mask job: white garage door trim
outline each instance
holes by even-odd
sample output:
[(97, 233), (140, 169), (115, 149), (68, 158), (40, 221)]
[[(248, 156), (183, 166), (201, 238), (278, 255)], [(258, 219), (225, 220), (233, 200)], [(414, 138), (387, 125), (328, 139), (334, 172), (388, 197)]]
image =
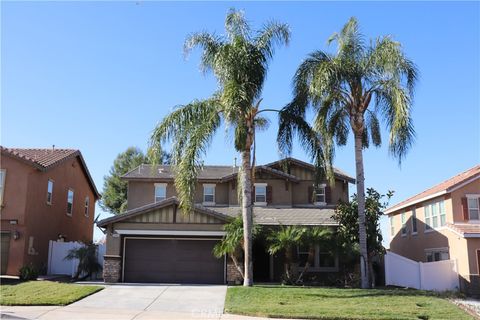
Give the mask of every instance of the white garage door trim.
[(119, 229), (115, 231), (117, 234), (128, 235), (159, 235), (182, 236), (223, 236), (226, 234), (225, 231), (198, 231), (176, 230), (125, 230)]
[[(215, 241), (219, 241), (222, 239), (218, 238), (189, 238), (167, 237), (129, 237), (125, 236), (123, 240), (123, 245), (122, 266), (122, 282), (124, 282), (125, 261), (126, 245), (126, 240), (129, 239), (136, 240), (134, 239), (139, 239), (143, 240), (147, 239), (154, 240), (200, 240)], [(223, 270), (224, 276), (224, 283), (227, 283), (227, 262), (226, 255), (224, 255), (224, 266)]]

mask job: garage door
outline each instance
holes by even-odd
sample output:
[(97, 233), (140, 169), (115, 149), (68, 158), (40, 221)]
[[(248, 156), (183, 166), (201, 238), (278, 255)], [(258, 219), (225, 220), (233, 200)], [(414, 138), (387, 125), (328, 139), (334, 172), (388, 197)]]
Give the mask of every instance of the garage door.
[(212, 251), (214, 246), (219, 240), (191, 239), (178, 239), (126, 238), (125, 247), (124, 282), (158, 282), (162, 283), (223, 284), (225, 268), (224, 265), (224, 259), (218, 259), (213, 256)]

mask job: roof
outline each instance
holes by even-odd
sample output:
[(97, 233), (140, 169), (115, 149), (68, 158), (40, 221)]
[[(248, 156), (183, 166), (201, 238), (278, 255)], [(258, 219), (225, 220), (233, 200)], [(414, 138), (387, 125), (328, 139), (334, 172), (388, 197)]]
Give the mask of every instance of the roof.
[(480, 224), (477, 224), (458, 223), (454, 224), (447, 224), (448, 228), (452, 230), (454, 232), (465, 238), (474, 237), (480, 237)]
[[(261, 225), (330, 225), (335, 226), (339, 224), (332, 218), (335, 208), (294, 207), (254, 207), (254, 222)], [(234, 217), (241, 214), (241, 207), (215, 207), (211, 209), (232, 217)]]
[[(146, 205), (130, 210), (129, 210), (124, 213), (116, 215), (112, 217), (107, 218), (97, 222), (97, 226), (104, 227), (111, 223), (118, 222), (158, 209), (172, 205), (179, 205), (179, 200), (175, 197), (171, 197), (164, 200), (154, 203)], [(195, 205), (195, 211), (207, 214), (213, 216), (222, 220), (227, 221), (231, 219), (231, 217), (199, 205)]]
[[(315, 170), (315, 166), (311, 164), (292, 157), (288, 157), (283, 159), (272, 162), (265, 165), (266, 166), (270, 167), (275, 166), (281, 166), (286, 162), (290, 162), (303, 167), (311, 170)], [(355, 183), (355, 179), (336, 167), (333, 167), (334, 174), (338, 177), (346, 180), (351, 183)]]
[[(335, 226), (339, 224), (331, 218), (334, 213), (334, 208), (294, 207), (282, 208), (268, 207), (254, 207), (254, 222), (263, 225), (318, 225)], [(175, 197), (171, 197), (159, 202), (150, 204), (130, 210), (122, 214), (107, 218), (96, 223), (100, 227), (105, 227), (109, 224), (122, 221), (154, 210), (172, 205), (179, 205), (179, 200)], [(195, 211), (211, 215), (222, 220), (227, 221), (241, 213), (241, 207), (206, 207), (196, 204)]]
[(88, 180), (97, 198), (101, 197), (88, 170), (86, 164), (80, 151), (75, 149), (66, 149), (44, 148), (7, 148), (0, 145), (0, 150), (2, 154), (10, 156), (30, 165), (41, 171), (45, 172), (70, 159), (78, 157), (82, 165)]
[(444, 194), (449, 193), (466, 184), (476, 180), (480, 178), (480, 165), (477, 165), (465, 171), (432, 187), (395, 205), (387, 209), (385, 213), (389, 214), (393, 212), (418, 203)]
[[(169, 165), (155, 165), (143, 164), (126, 173), (122, 178), (129, 180), (142, 179), (163, 180), (161, 179), (170, 180), (174, 178), (173, 166)], [(198, 180), (214, 180), (227, 181), (235, 178), (238, 172), (239, 168), (234, 166), (210, 165), (205, 165), (200, 170), (197, 177)], [(287, 158), (265, 165), (261, 165), (254, 167), (258, 171), (262, 171), (296, 182), (301, 181), (298, 177), (272, 167), (285, 160), (291, 161), (313, 170), (316, 168), (312, 165), (293, 158)], [(355, 179), (338, 169), (334, 168), (335, 175), (348, 181), (354, 183)]]

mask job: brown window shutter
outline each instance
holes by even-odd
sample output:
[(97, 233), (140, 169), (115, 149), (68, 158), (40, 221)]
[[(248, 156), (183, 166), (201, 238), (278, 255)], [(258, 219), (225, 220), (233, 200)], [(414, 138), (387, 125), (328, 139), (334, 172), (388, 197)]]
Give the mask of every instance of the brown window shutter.
[(313, 186), (309, 186), (308, 189), (308, 199), (307, 197), (308, 203), (314, 203)]
[(328, 185), (326, 185), (325, 190), (325, 201), (327, 204), (331, 203), (331, 187)]
[(253, 204), (255, 201), (255, 186), (252, 187), (251, 198), (251, 203)]
[(461, 199), (463, 214), (463, 218), (465, 221), (469, 220), (468, 202), (466, 197), (465, 197), (461, 198)]
[(266, 200), (267, 204), (273, 203), (272, 202), (272, 186), (268, 185), (267, 184), (266, 191)]

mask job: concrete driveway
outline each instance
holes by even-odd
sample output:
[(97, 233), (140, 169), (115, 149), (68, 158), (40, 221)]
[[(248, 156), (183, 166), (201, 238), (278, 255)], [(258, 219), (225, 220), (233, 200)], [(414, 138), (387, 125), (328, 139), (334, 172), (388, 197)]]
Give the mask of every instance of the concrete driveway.
[(85, 319), (89, 320), (98, 319), (133, 319), (137, 320), (154, 319), (222, 319), (225, 298), (227, 287), (216, 285), (126, 285), (112, 285), (99, 292), (70, 305), (63, 307), (1, 307), (2, 319), (40, 319), (45, 320), (72, 319)]

